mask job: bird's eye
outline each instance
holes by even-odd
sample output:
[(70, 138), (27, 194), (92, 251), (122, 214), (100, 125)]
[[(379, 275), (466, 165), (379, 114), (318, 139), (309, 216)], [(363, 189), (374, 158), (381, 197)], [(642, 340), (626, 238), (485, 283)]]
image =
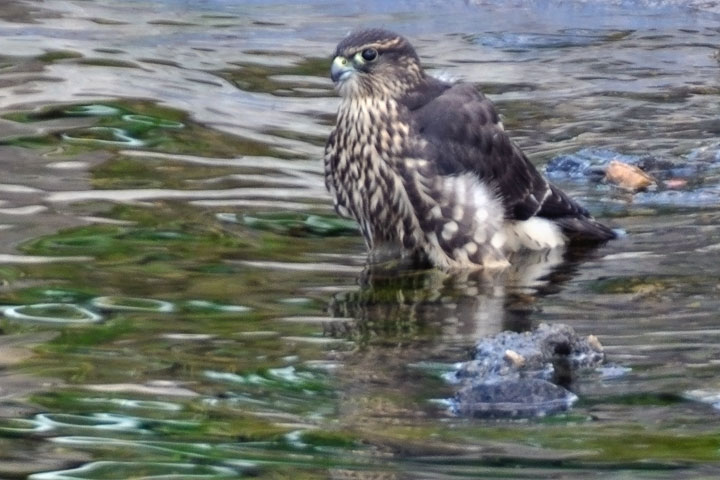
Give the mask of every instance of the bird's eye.
[(367, 48), (362, 51), (361, 55), (364, 60), (368, 62), (374, 61), (378, 56), (378, 53), (376, 49), (372, 48)]

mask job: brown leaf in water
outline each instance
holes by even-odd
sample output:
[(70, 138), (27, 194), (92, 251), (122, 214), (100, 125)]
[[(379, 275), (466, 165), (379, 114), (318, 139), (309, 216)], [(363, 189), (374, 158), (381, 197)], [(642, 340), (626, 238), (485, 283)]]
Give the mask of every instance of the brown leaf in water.
[(605, 176), (606, 180), (622, 188), (636, 192), (647, 188), (656, 183), (653, 178), (638, 167), (615, 160), (611, 161), (606, 169)]

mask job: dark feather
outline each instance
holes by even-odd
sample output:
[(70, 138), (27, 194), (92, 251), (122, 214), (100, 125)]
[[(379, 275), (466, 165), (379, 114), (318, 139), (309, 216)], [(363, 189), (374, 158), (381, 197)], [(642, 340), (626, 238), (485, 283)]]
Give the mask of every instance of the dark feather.
[[(382, 44), (388, 42), (393, 42), (392, 53), (397, 56), (404, 56), (412, 58), (419, 62), (417, 55), (414, 49), (406, 39), (393, 32), (382, 29), (367, 29), (352, 32), (339, 43), (335, 51), (335, 55), (348, 55), (360, 50), (365, 46), (371, 44)], [(387, 53), (388, 49), (381, 47), (377, 49), (382, 53)]]
[(543, 177), (520, 149), (511, 140), (500, 124), (500, 120), (492, 102), (470, 84), (462, 83), (451, 85), (428, 77), (428, 81), (409, 92), (403, 100), (409, 110), (416, 133), (428, 141), (430, 152), (426, 152), (430, 158), (435, 158), (439, 174), (452, 175), (473, 172), (482, 180), (493, 187), (502, 199), (507, 220), (526, 220), (534, 215), (556, 221), (570, 239), (578, 237), (603, 241), (615, 237), (611, 230), (594, 221), (586, 210)]
[(342, 55), (346, 51), (360, 48), (369, 43), (384, 42), (398, 38), (397, 34), (391, 31), (375, 28), (377, 29), (367, 29), (354, 31), (348, 34), (337, 46), (335, 54), (338, 55)]

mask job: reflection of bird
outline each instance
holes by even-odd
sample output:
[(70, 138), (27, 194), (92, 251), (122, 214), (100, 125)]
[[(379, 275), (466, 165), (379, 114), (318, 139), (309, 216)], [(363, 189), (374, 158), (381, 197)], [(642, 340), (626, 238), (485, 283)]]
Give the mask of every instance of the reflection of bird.
[(550, 249), (568, 242), (601, 242), (615, 237), (613, 231), (593, 219), (588, 212), (556, 187), (547, 182), (505, 132), (493, 104), (470, 84), (441, 82), (425, 73), (413, 48), (406, 39), (389, 31), (374, 29), (355, 32), (339, 43), (330, 73), (342, 98), (336, 127), (328, 139), (325, 156), (326, 185), (333, 196), (337, 213), (357, 219), (371, 253), (400, 252), (402, 256), (427, 261), (440, 268), (487, 267), (506, 266), (508, 253), (525, 248), (536, 250)]
[(478, 340), (495, 335), (504, 330), (525, 331), (533, 327), (538, 304), (546, 293), (556, 292), (572, 275), (578, 263), (572, 260), (565, 262), (558, 249), (541, 252), (530, 252), (513, 258), (513, 265), (503, 270), (458, 269), (453, 271), (405, 269), (403, 265), (370, 265), (358, 279), (359, 288), (335, 294), (330, 301), (329, 312), (333, 319), (323, 325), (323, 334), (328, 337), (351, 340), (358, 348), (336, 355), (343, 362), (337, 374), (340, 397), (338, 409), (343, 426), (365, 428), (377, 419), (424, 415), (431, 409), (434, 415), (441, 414), (426, 402), (428, 398), (452, 397), (454, 386), (433, 381), (424, 368), (440, 369), (468, 359), (468, 354)]
[(348, 319), (344, 322), (334, 321), (324, 326), (324, 334), (333, 337), (351, 338), (362, 346), (379, 338), (383, 342), (417, 340), (418, 332), (422, 331), (443, 349), (457, 341), (465, 345), (507, 329), (521, 331), (531, 328), (531, 316), (538, 298), (555, 291), (572, 276), (578, 261), (564, 261), (561, 248), (544, 252), (530, 252), (516, 257), (509, 268), (491, 271), (462, 269), (448, 272), (432, 269), (417, 271), (396, 264), (368, 265), (358, 280), (358, 290), (340, 292), (333, 297), (329, 309), (331, 317)]

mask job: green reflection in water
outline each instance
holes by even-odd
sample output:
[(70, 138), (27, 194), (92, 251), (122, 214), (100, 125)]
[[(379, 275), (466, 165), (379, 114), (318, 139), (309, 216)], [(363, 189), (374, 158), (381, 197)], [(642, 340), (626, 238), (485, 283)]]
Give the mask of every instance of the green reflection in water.
[(155, 127), (166, 128), (184, 128), (185, 125), (181, 122), (176, 121), (172, 121), (146, 115), (131, 114), (122, 116), (122, 119), (126, 121), (134, 122)]
[[(291, 156), (286, 152), (277, 150), (263, 143), (235, 136), (214, 130), (192, 121), (185, 112), (158, 106), (148, 102), (127, 100), (96, 104), (86, 104), (54, 106), (32, 111), (18, 111), (6, 114), (3, 118), (31, 126), (54, 120), (68, 119), (68, 130), (59, 134), (51, 133), (39, 128), (37, 135), (26, 135), (4, 140), (3, 144), (14, 145), (29, 148), (60, 148), (54, 154), (72, 155), (90, 150), (143, 147), (155, 151), (179, 154), (194, 154), (206, 156), (229, 158), (246, 155), (286, 157)], [(79, 117), (95, 118), (95, 125), (79, 128), (70, 121)]]
[(26, 244), (23, 249), (34, 254), (55, 256), (72, 255), (90, 255), (99, 260), (114, 260), (125, 261), (136, 260), (146, 262), (188, 258), (217, 258), (222, 255), (240, 252), (247, 246), (247, 242), (243, 239), (214, 230), (210, 230), (200, 225), (181, 222), (174, 225), (165, 225), (165, 229), (158, 229), (143, 225), (133, 226), (99, 225), (87, 226), (61, 232), (54, 236), (37, 239)]
[[(292, 65), (272, 66), (250, 63), (237, 63), (237, 69), (228, 69), (218, 72), (218, 75), (238, 86), (242, 91), (270, 93), (277, 96), (308, 97), (327, 97), (332, 90), (332, 86), (328, 80), (329, 64), (327, 58), (306, 58), (298, 57)], [(317, 80), (313, 81), (313, 77), (324, 79), (326, 83), (318, 84)], [(293, 76), (293, 81), (284, 81), (282, 76)], [(306, 83), (297, 77), (303, 76), (308, 77)], [(246, 52), (261, 55), (269, 52), (261, 52)], [(272, 54), (277, 55), (278, 51)]]
[(148, 400), (144, 400), (121, 398), (113, 398), (100, 397), (96, 398), (77, 398), (76, 401), (89, 403), (95, 405), (110, 405), (120, 407), (124, 409), (145, 410), (158, 410), (174, 412), (182, 410), (182, 405), (177, 403)]
[(238, 472), (230, 468), (179, 463), (153, 462), (123, 462), (102, 461), (90, 463), (74, 469), (30, 475), (28, 478), (34, 480), (62, 480), (95, 479), (99, 478), (125, 480), (131, 478), (139, 480), (184, 478), (201, 479), (211, 479), (234, 478)]
[[(237, 260), (308, 261), (328, 252), (360, 251), (355, 225), (330, 215), (253, 212), (230, 217), (177, 202), (158, 201), (150, 207), (86, 205), (128, 225), (90, 225), (29, 241), (22, 248), (27, 253), (52, 256), (89, 255), (95, 259), (87, 264), (0, 266), (0, 276), (9, 287), (0, 291), (0, 304), (23, 305), (21, 312), (46, 304), (104, 310), (105, 323), (65, 326), (5, 322), (2, 326), (7, 336), (39, 329), (59, 329), (57, 338), (34, 348), (34, 355), (23, 363), (23, 370), (61, 382), (30, 395), (33, 412), (0, 423), (0, 437), (45, 445), (39, 438), (53, 431), (54, 445), (91, 452), (99, 461), (53, 473), (37, 474), (33, 478), (149, 478), (160, 476), (220, 478), (246, 473), (262, 478), (328, 478), (329, 469), (338, 477), (377, 470), (480, 477), (492, 464), (512, 477), (518, 465), (559, 470), (610, 468), (670, 470), (682, 463), (717, 462), (720, 444), (712, 427), (691, 416), (683, 427), (661, 415), (643, 425), (627, 424), (627, 417), (641, 417), (645, 409), (678, 405), (659, 396), (634, 394), (588, 399), (577, 414), (508, 424), (449, 418), (427, 406), (428, 399), (446, 397), (448, 386), (422, 372), (401, 372), (386, 378), (381, 373), (403, 363), (403, 347), (423, 352), (440, 333), (440, 324), (425, 316), (398, 315), (435, 295), (397, 279), (338, 298), (354, 317), (383, 304), (370, 321), (339, 330), (337, 344), (304, 342), (331, 339), (320, 323), (278, 321), (278, 317), (326, 316), (327, 295), (299, 290), (308, 286), (353, 288), (357, 279), (313, 272), (295, 273), (246, 268)], [(141, 101), (54, 107), (36, 112), (18, 112), (6, 118), (31, 125), (48, 120), (86, 119), (97, 123), (67, 130), (72, 137), (89, 132), (122, 133), (155, 151), (211, 156), (281, 155), (268, 146), (217, 132), (192, 122), (185, 114)], [(94, 188), (201, 188), (192, 183), (237, 172), (231, 167), (183, 164), (157, 159), (122, 155), (115, 150), (128, 146), (99, 142), (76, 144), (59, 134), (22, 138), (13, 144), (36, 148), (60, 147), (66, 155), (94, 150), (110, 154), (107, 161), (91, 169)], [(225, 74), (247, 87), (283, 96), (289, 89), (273, 75), (327, 76), (325, 59), (283, 69), (245, 66)], [(637, 282), (596, 285), (600, 293), (634, 293), (666, 287), (667, 281), (641, 278)], [(586, 410), (621, 408), (624, 419), (594, 419)], [(337, 374), (309, 367), (328, 358), (336, 359)], [(367, 352), (369, 362), (345, 369), (342, 361)], [(132, 426), (110, 437), (104, 425), (115, 425), (109, 419)], [(393, 362), (371, 352), (385, 348), (398, 360)], [(351, 339), (365, 350), (354, 353)], [(177, 306), (172, 312), (162, 310), (166, 303)], [(370, 376), (372, 383), (352, 382)], [(190, 464), (200, 458), (203, 466)]]
[(175, 308), (173, 304), (165, 301), (151, 299), (131, 297), (111, 296), (96, 297), (91, 301), (92, 305), (100, 310), (119, 311), (138, 311), (161, 312), (172, 312)]
[(268, 231), (284, 235), (295, 236), (311, 235), (324, 236), (357, 235), (358, 231), (357, 223), (353, 221), (334, 216), (309, 215), (300, 213), (287, 212), (279, 213), (244, 215), (239, 218), (234, 214), (217, 214), (218, 219), (226, 222), (241, 223), (253, 229)]
[(63, 60), (74, 59), (82, 58), (83, 56), (78, 52), (73, 51), (69, 50), (52, 50), (47, 52), (44, 54), (39, 56), (37, 59), (45, 63), (50, 63)]
[(100, 189), (160, 188), (179, 189), (195, 189), (208, 187), (202, 181), (208, 178), (219, 177), (230, 175), (236, 171), (232, 168), (175, 162), (156, 158), (127, 156), (120, 153), (93, 168), (91, 182), (93, 187)]
[(62, 134), (61, 138), (65, 141), (72, 143), (113, 145), (128, 147), (137, 147), (146, 145), (144, 141), (132, 137), (124, 130), (119, 128), (107, 127), (89, 127), (91, 128), (75, 130), (71, 133)]
[[(532, 449), (535, 468), (557, 468), (561, 456), (565, 470), (603, 467), (659, 470), (674, 468), (677, 462), (717, 461), (720, 444), (712, 425), (704, 426), (694, 416), (684, 428), (666, 420), (644, 427), (617, 420), (596, 421), (582, 409), (622, 407), (628, 415), (670, 405), (650, 398), (632, 402), (625, 396), (589, 399), (576, 414), (510, 424), (443, 418), (442, 413), (428, 414), (427, 399), (444, 397), (447, 386), (416, 371), (410, 374), (411, 387), (397, 388), (379, 374), (395, 365), (379, 357), (353, 369), (344, 367), (336, 374), (310, 368), (304, 362), (342, 355), (342, 348), (292, 340), (296, 338), (323, 338), (322, 324), (279, 321), (277, 317), (326, 315), (323, 301), (281, 302), (301, 284), (327, 285), (327, 275), (252, 270), (230, 262), (239, 259), (300, 259), (309, 252), (343, 249), (346, 237), (289, 236), (286, 230), (266, 231), (238, 221), (225, 230), (214, 214), (169, 201), (148, 208), (123, 206), (111, 208), (105, 215), (131, 225), (93, 225), (67, 230), (26, 243), (22, 248), (29, 253), (47, 255), (93, 255), (92, 269), (81, 265), (34, 265), (4, 268), (11, 285), (24, 278), (44, 280), (43, 286), (14, 287), (0, 293), (0, 301), (9, 305), (64, 301), (93, 307), (93, 299), (109, 297), (118, 305), (159, 306), (150, 296), (178, 306), (173, 312), (108, 309), (106, 323), (61, 329), (58, 338), (36, 348), (35, 355), (24, 363), (24, 368), (62, 381), (67, 385), (31, 396), (50, 419), (103, 420), (101, 414), (138, 419), (139, 431), (124, 431), (122, 437), (88, 433), (89, 426), (64, 427), (56, 442), (109, 460), (165, 463), (200, 458), (209, 464), (225, 465), (234, 460), (261, 463), (254, 471), (258, 477), (327, 478), (328, 469), (443, 472), (449, 475), (480, 475), (495, 461), (509, 468), (529, 465), (527, 449)], [(397, 296), (428, 301), (433, 292), (418, 286), (417, 275), (375, 283), (372, 289), (336, 297), (355, 309), (386, 304), (395, 315), (373, 317), (373, 323), (356, 325), (345, 334), (370, 351), (394, 344), (393, 355), (402, 356), (401, 345), (430, 346), (440, 332), (430, 317), (414, 321), (396, 314), (403, 311)], [(14, 438), (45, 434), (30, 416), (0, 424), (0, 436)], [(379, 364), (384, 367), (374, 374), (379, 388), (368, 391), (352, 382)], [(172, 386), (185, 388), (192, 394), (150, 393), (158, 381), (173, 382)], [(9, 334), (31, 328), (25, 325), (7, 325)], [(176, 405), (173, 409), (154, 408), (153, 402)], [(629, 437), (639, 448), (621, 449)], [(387, 463), (367, 452), (382, 451)], [(217, 308), (235, 305), (249, 307), (241, 310)], [(479, 456), (477, 448), (499, 453)], [(275, 218), (254, 213), (255, 218)]]
[(64, 110), (63, 112), (68, 115), (87, 116), (116, 116), (122, 114), (122, 109), (107, 105), (95, 104), (89, 105), (81, 105), (73, 106)]
[(188, 300), (182, 308), (189, 311), (206, 311), (241, 313), (249, 312), (253, 309), (249, 307), (241, 305), (228, 305), (202, 300)]
[(76, 305), (59, 303), (45, 303), (30, 305), (7, 307), (2, 310), (3, 315), (7, 318), (18, 321), (39, 322), (66, 324), (77, 324), (98, 322), (102, 320), (102, 316)]

